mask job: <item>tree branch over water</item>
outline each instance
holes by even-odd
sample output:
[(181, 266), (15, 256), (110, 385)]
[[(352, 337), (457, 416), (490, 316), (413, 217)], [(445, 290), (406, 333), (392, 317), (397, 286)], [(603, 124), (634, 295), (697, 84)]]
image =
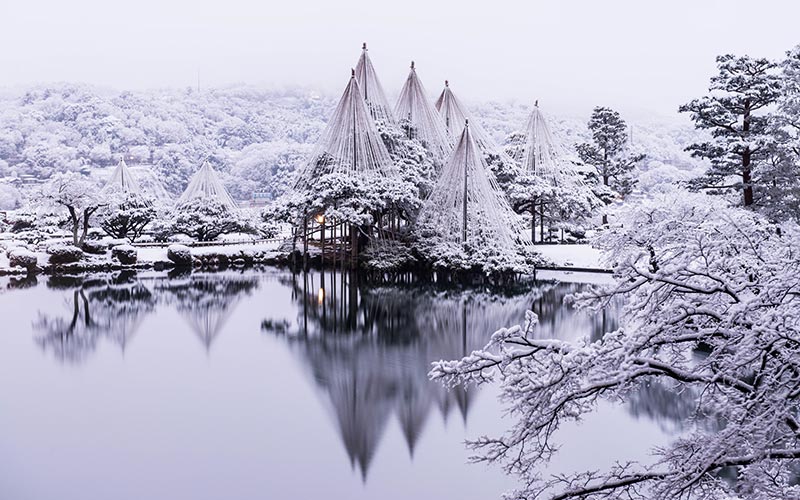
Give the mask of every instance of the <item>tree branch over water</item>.
[[(470, 443), (476, 461), (499, 462), (506, 472), (520, 476), (523, 486), (511, 498), (589, 499), (612, 498), (793, 498), (800, 493), (795, 484), (800, 447), (797, 418), (800, 389), (800, 302), (798, 298), (800, 232), (795, 224), (776, 226), (749, 210), (733, 209), (704, 195), (681, 195), (647, 202), (618, 216), (623, 226), (606, 231), (596, 242), (614, 262), (616, 285), (579, 294), (571, 298), (579, 307), (598, 311), (617, 298), (626, 300), (621, 328), (592, 343), (588, 338), (577, 342), (537, 339), (537, 317), (530, 312), (525, 325), (498, 330), (484, 350), (474, 352), (460, 360), (435, 362), (431, 375), (449, 386), (496, 381), (501, 385), (501, 397), (516, 423), (502, 437), (484, 437)], [(619, 463), (603, 472), (591, 471), (545, 478), (541, 470), (557, 451), (557, 431), (566, 423), (578, 421), (597, 409), (599, 401), (627, 401), (640, 389), (656, 382), (691, 389), (696, 396), (692, 413), (685, 417), (685, 431), (668, 446), (654, 450), (650, 463)]]

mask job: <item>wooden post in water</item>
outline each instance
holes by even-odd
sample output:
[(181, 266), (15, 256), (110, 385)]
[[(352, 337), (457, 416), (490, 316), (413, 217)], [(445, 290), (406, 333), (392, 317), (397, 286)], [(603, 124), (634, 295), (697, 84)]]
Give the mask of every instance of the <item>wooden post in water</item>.
[(351, 224), (350, 228), (351, 234), (351, 266), (354, 270), (357, 266), (358, 258), (358, 228), (355, 224)]
[(321, 223), (320, 221), (321, 241), (321, 265), (324, 269), (325, 251), (325, 224), (326, 222), (323, 214), (320, 217)]
[(308, 221), (307, 212), (304, 211), (303, 216), (303, 266), (304, 272), (307, 268), (308, 262)]

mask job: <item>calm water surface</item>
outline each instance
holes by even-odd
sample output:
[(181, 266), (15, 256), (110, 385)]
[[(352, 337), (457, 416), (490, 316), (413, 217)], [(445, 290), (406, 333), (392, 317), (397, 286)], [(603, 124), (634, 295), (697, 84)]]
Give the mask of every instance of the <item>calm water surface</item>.
[[(297, 276), (279, 271), (178, 275), (147, 273), (17, 281), (0, 277), (0, 497), (4, 500), (66, 500), (312, 498), (371, 499), (494, 499), (516, 484), (497, 467), (469, 464), (464, 439), (500, 434), (508, 425), (493, 388), (446, 391), (426, 377), (432, 360), (457, 358), (483, 345), (494, 330), (522, 322), (528, 308), (541, 314), (540, 336), (570, 339), (615, 328), (614, 311), (590, 317), (562, 305), (563, 297), (587, 285), (549, 281), (532, 282), (499, 292), (481, 287), (447, 287), (417, 284), (368, 285), (349, 275), (315, 273)], [(682, 408), (673, 391), (655, 387), (643, 391), (625, 406), (605, 406), (584, 422), (561, 431), (562, 453), (549, 469), (555, 472), (606, 466), (616, 460), (645, 458), (649, 446), (665, 443)]]

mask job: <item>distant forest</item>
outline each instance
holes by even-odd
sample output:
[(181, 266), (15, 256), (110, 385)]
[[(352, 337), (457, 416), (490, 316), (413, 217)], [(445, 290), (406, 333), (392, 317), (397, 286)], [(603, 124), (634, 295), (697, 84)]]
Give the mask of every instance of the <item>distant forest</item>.
[[(61, 171), (89, 171), (114, 165), (124, 156), (128, 163), (149, 165), (166, 190), (174, 195), (182, 191), (192, 173), (207, 159), (219, 171), (226, 186), (235, 198), (245, 201), (258, 191), (270, 198), (280, 195), (290, 183), (294, 171), (309, 155), (337, 100), (338, 95), (322, 95), (305, 88), (265, 89), (242, 85), (208, 90), (176, 89), (130, 92), (73, 84), (56, 84), (0, 93), (0, 177), (32, 176), (43, 180)], [(648, 118), (644, 123), (629, 119), (634, 148), (647, 152), (647, 160), (641, 166), (639, 185), (642, 190), (657, 189), (657, 185), (688, 179), (702, 170), (702, 166), (683, 149), (698, 136), (691, 124), (678, 118)], [(510, 135), (523, 127), (530, 108), (529, 104), (489, 102), (470, 104), (471, 111), (498, 143), (503, 144)], [(586, 127), (586, 116), (559, 117), (551, 113), (551, 121), (556, 138), (568, 153), (574, 153), (574, 144), (588, 139)]]

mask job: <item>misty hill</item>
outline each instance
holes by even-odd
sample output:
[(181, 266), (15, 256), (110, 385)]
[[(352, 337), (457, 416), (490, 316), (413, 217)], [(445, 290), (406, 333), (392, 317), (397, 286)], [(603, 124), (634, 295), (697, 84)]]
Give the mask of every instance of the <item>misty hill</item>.
[[(172, 89), (130, 92), (77, 84), (53, 84), (0, 92), (0, 177), (45, 179), (59, 171), (91, 171), (111, 167), (124, 155), (129, 164), (148, 166), (167, 191), (174, 195), (182, 191), (192, 173), (207, 159), (218, 170), (232, 195), (239, 199), (249, 199), (255, 191), (274, 197), (286, 189), (293, 171), (309, 154), (339, 96), (320, 94), (305, 88), (264, 89), (245, 85), (197, 91), (190, 89)], [(660, 178), (685, 177), (703, 167), (682, 149), (698, 135), (689, 123), (677, 117), (632, 119), (633, 147), (649, 155), (642, 169)], [(469, 103), (471, 111), (498, 143), (502, 143), (507, 135), (523, 127), (530, 109), (528, 105), (512, 102)], [(551, 110), (549, 115), (555, 137), (571, 152), (575, 143), (589, 139), (585, 124), (589, 116), (561, 116)]]

